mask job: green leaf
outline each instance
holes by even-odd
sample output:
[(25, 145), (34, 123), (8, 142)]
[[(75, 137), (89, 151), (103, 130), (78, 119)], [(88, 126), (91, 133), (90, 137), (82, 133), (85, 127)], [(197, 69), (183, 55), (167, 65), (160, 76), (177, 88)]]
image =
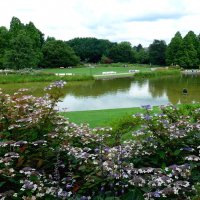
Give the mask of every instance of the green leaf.
[(0, 187), (1, 187), (7, 182), (0, 182)]
[(164, 158), (165, 156), (165, 152), (161, 151), (160, 150), (159, 154), (161, 158)]
[(115, 197), (106, 197), (105, 200), (119, 200), (121, 198)]
[(132, 190), (125, 195), (124, 195), (122, 199), (127, 200), (144, 200), (142, 192), (138, 189), (133, 189), (135, 190)]
[(174, 155), (177, 156), (180, 154), (181, 150), (177, 149), (178, 150), (174, 151)]
[(165, 169), (166, 167), (166, 163), (162, 163), (162, 169)]

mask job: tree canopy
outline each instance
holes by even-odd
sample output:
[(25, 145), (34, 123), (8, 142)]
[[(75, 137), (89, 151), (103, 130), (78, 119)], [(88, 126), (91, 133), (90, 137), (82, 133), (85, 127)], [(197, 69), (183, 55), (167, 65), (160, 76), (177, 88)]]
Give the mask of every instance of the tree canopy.
[(149, 64), (149, 53), (148, 48), (143, 48), (143, 47), (140, 43), (139, 45), (134, 47), (135, 52), (136, 62), (142, 64)]
[(172, 37), (171, 41), (168, 46), (166, 52), (166, 63), (169, 65), (178, 65), (179, 63), (178, 58), (182, 47), (183, 41), (183, 39), (180, 33), (181, 32), (177, 32), (173, 38)]
[(70, 40), (66, 43), (73, 48), (76, 54), (76, 55), (80, 57), (81, 61), (86, 62), (93, 62), (95, 63), (100, 61), (103, 54), (104, 55), (108, 55), (109, 49), (114, 45), (108, 40), (99, 39), (93, 38), (89, 38), (89, 37), (87, 38), (75, 38), (71, 40)]
[(37, 66), (40, 60), (41, 56), (42, 55), (38, 52), (34, 50), (32, 40), (27, 36), (25, 31), (23, 30), (21, 30), (16, 36), (16, 37), (11, 38), (10, 42), (9, 49), (5, 51), (4, 60), (4, 67), (14, 69), (31, 68), (33, 68)]
[(149, 59), (151, 64), (158, 65), (165, 65), (165, 55), (167, 46), (164, 40), (154, 40), (152, 44), (150, 44), (149, 49)]
[(47, 40), (43, 46), (42, 48), (43, 58), (43, 59), (40, 65), (44, 67), (58, 67), (62, 66), (63, 67), (74, 66), (78, 64), (80, 60), (79, 61), (79, 57), (76, 56), (75, 53), (72, 48), (68, 46), (65, 42), (60, 40), (56, 40), (51, 38), (52, 39), (47, 39)]
[(8, 46), (9, 37), (9, 33), (6, 27), (0, 27), (0, 69), (3, 68), (4, 60), (5, 51), (6, 51), (9, 45)]
[(38, 64), (42, 58), (42, 56), (41, 47), (44, 40), (43, 35), (34, 25), (31, 21), (28, 25), (24, 25), (18, 18), (14, 17), (13, 17), (10, 23), (10, 27), (7, 34), (8, 35), (5, 39), (7, 45), (4, 49), (2, 57), (4, 58), (0, 59), (3, 61), (0, 67), (3, 68), (19, 69), (26, 68), (34, 68), (38, 66)]
[(35, 26), (31, 21), (27, 24), (23, 24), (18, 18), (14, 17), (11, 19), (9, 31), (4, 27), (0, 27), (0, 68), (18, 69), (27, 68), (34, 68), (42, 66), (49, 67), (66, 66), (73, 65), (73, 66), (79, 63), (79, 58), (75, 54), (72, 48), (71, 48), (63, 41), (53, 39), (49, 38), (45, 41), (43, 33), (38, 29)]
[(183, 68), (199, 68), (200, 64), (200, 35), (196, 35), (193, 31), (189, 31), (183, 38), (180, 32), (176, 33), (167, 46), (165, 40), (159, 40), (155, 39), (152, 44), (145, 48), (140, 44), (133, 47), (131, 43), (127, 41), (115, 43), (105, 39), (99, 39), (91, 37), (81, 38), (75, 38), (68, 41), (57, 40), (53, 37), (49, 37), (45, 40), (44, 35), (34, 24), (32, 21), (27, 24), (23, 24), (16, 16), (11, 19), (9, 30), (1, 25), (0, 30), (0, 69), (10, 68), (11, 69), (31, 68), (44, 67), (75, 66), (82, 62), (89, 62), (96, 63), (100, 62), (108, 64), (114, 62), (146, 64), (161, 65), (170, 65), (175, 66), (177, 65)]
[(135, 58), (135, 53), (133, 48), (132, 48), (130, 43), (128, 42), (122, 42), (118, 44), (116, 44), (110, 49), (109, 56), (114, 62), (121, 62), (134, 63), (136, 59)]

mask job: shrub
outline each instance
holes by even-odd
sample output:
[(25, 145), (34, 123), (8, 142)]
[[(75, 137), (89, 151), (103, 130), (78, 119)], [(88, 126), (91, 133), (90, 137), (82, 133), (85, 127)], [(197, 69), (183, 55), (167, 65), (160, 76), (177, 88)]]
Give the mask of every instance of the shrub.
[(133, 134), (127, 141), (114, 143), (110, 144), (110, 128), (99, 128), (91, 129), (86, 125), (83, 124), (79, 126), (61, 117), (55, 109), (60, 95), (65, 82), (59, 81), (46, 88), (47, 95), (41, 98), (26, 95), (25, 90), (21, 90), (10, 96), (1, 92), (0, 97), (0, 136), (1, 140), (0, 145), (0, 197), (3, 199), (83, 199), (153, 199), (198, 199), (200, 176), (200, 157), (199, 153), (200, 147), (200, 107), (191, 107), (188, 115), (171, 105), (161, 107), (162, 114), (152, 114), (149, 106), (145, 106), (146, 111), (145, 114), (138, 114), (133, 116), (133, 121), (138, 122), (136, 128), (133, 127)]

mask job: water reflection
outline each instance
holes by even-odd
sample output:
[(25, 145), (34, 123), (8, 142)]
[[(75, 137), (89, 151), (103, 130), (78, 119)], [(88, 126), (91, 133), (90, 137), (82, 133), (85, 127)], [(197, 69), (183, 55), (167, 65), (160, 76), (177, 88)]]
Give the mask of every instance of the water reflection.
[[(183, 76), (181, 77), (177, 77), (157, 78), (146, 80), (121, 79), (109, 80), (98, 80), (87, 84), (89, 85), (83, 85), (69, 86), (67, 89), (67, 94), (62, 100), (64, 101), (59, 104), (59, 108), (66, 108), (70, 111), (83, 110), (93, 110), (115, 108), (136, 107), (147, 104), (156, 105), (160, 105), (170, 103), (176, 104), (179, 103), (185, 103), (200, 102), (200, 77), (188, 77)], [(187, 88), (189, 92), (188, 95), (182, 95), (182, 88)]]
[(87, 82), (83, 84), (81, 83), (74, 85), (68, 85), (66, 88), (67, 93), (74, 96), (79, 97), (97, 97), (103, 95), (110, 94), (114, 94), (119, 91), (128, 92), (131, 85), (131, 79), (115, 79), (113, 80), (99, 80)]
[[(67, 108), (69, 111), (88, 110), (106, 109), (113, 108), (120, 108), (135, 107), (147, 104), (158, 105), (170, 103), (174, 104), (181, 103), (185, 103), (200, 102), (200, 77), (184, 76), (178, 76), (174, 77), (167, 77), (148, 79), (136, 80), (127, 78), (110, 80), (100, 80), (84, 82), (68, 83), (63, 90), (64, 95), (62, 99), (64, 101), (59, 103), (59, 109)], [(29, 83), (25, 84), (10, 84), (0, 85), (0, 88), (9, 93), (13, 93), (20, 88), (29, 88), (31, 94), (38, 96), (44, 95), (43, 88), (49, 84), (47, 83)], [(188, 92), (188, 95), (183, 95), (182, 92), (183, 88), (187, 88)]]
[[(170, 103), (174, 104), (181, 103), (186, 103), (199, 102), (200, 100), (200, 77), (185, 76), (181, 76), (181, 77), (166, 78), (158, 79), (150, 79), (149, 82), (149, 91), (153, 97), (156, 97), (161, 96), (164, 94), (166, 94)], [(183, 95), (182, 92), (183, 88), (187, 88), (188, 92), (188, 95)]]

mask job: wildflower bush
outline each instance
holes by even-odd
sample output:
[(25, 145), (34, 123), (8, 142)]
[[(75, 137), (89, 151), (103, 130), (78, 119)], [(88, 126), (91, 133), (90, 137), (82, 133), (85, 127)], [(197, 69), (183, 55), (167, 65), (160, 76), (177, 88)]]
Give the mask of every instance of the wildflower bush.
[(12, 95), (8, 95), (0, 92), (0, 199), (23, 199), (27, 200), (32, 199), (79, 199), (83, 200), (92, 199), (132, 199), (136, 200), (165, 199), (176, 200), (191, 199), (195, 200), (199, 199), (200, 187), (199, 188), (200, 178), (200, 109), (198, 106), (194, 107), (190, 107), (188, 111), (184, 112), (171, 105), (167, 106), (161, 106), (161, 114), (152, 114), (150, 106), (144, 106), (145, 114), (138, 114), (133, 116), (134, 123), (131, 125), (137, 127), (129, 130), (134, 130), (130, 139), (126, 141), (120, 140), (120, 133), (117, 133), (117, 142), (113, 142), (113, 136), (110, 128), (98, 128), (90, 129), (86, 123), (79, 126), (61, 117), (56, 109), (65, 82), (58, 81), (45, 88), (47, 94), (43, 97), (38, 98), (30, 95), (26, 95), (26, 90), (22, 89)]

